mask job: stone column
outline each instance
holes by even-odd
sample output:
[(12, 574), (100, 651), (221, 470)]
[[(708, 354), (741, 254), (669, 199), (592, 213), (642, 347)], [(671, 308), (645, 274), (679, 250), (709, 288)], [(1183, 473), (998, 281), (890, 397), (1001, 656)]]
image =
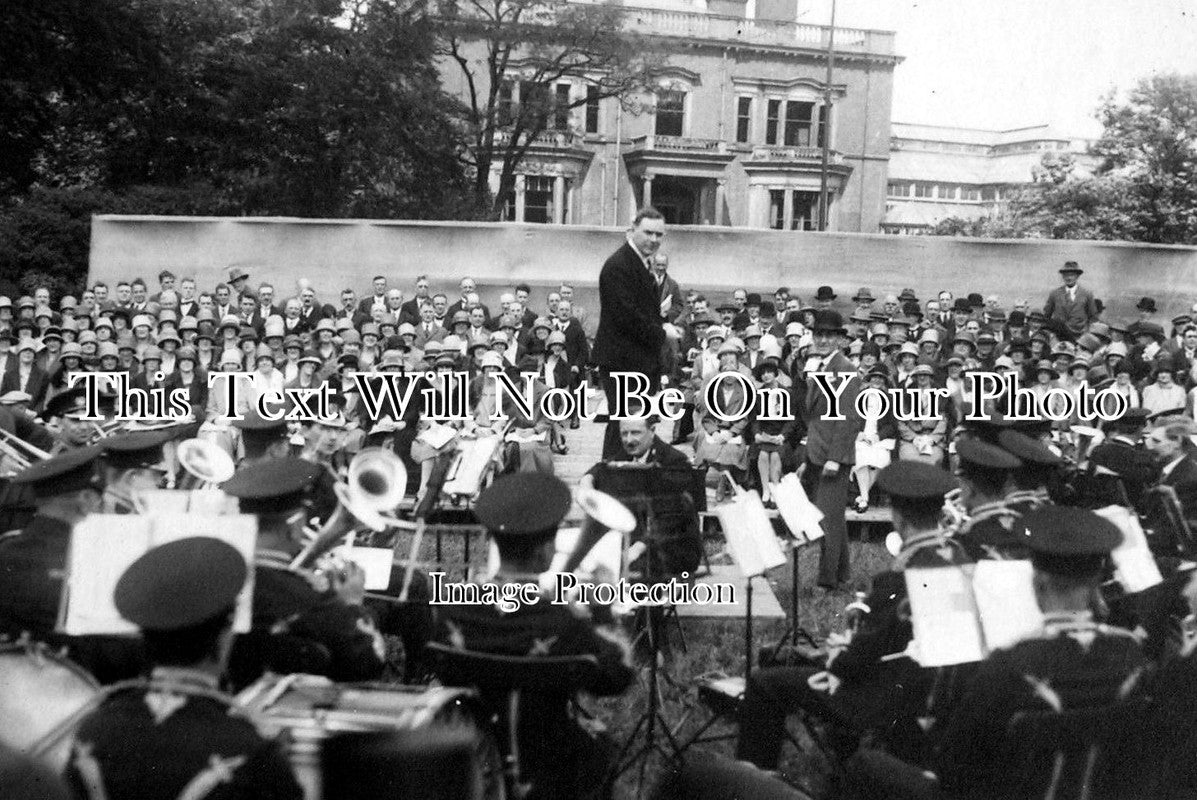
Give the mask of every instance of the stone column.
[(716, 179), (715, 206), (714, 225), (724, 225), (724, 208), (726, 192), (726, 178), (721, 177)]
[(555, 224), (562, 224), (566, 222), (564, 218), (565, 180), (564, 175), (558, 175), (554, 177), (553, 198), (553, 218), (552, 222)]
[(643, 177), (642, 201), (642, 205), (646, 207), (652, 205), (652, 183), (655, 176), (650, 173), (646, 173)]

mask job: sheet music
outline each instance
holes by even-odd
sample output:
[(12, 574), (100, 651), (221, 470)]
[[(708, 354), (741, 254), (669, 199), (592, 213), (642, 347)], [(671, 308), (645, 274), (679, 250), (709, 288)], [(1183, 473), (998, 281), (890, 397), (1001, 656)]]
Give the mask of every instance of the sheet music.
[(728, 546), (728, 550), (745, 576), (750, 577), (763, 574), (768, 570), (787, 562), (775, 535), (772, 523), (758, 494), (754, 491), (740, 493), (732, 500), (716, 509)]
[(384, 590), (389, 586), (394, 562), (394, 551), (390, 548), (383, 548), (352, 546), (347, 546), (338, 549), (338, 554), (346, 560), (351, 561), (361, 567), (365, 574), (365, 587), (366, 591)]
[(1151, 552), (1137, 515), (1130, 510), (1121, 506), (1111, 505), (1095, 511), (1117, 526), (1122, 533), (1122, 542), (1110, 553), (1115, 566), (1116, 577), (1126, 592), (1131, 594), (1143, 591), (1162, 582), (1163, 578)]
[(983, 639), (973, 592), (968, 576), (958, 565), (926, 568), (906, 568), (904, 574), (910, 606), (916, 657), (922, 667), (946, 666), (983, 660), (987, 653)]
[(252, 620), (253, 560), (257, 529), (256, 517), (249, 515), (207, 516), (189, 513), (168, 513), (150, 516), (101, 514), (88, 516), (75, 525), (72, 533), (61, 627), (69, 635), (134, 634), (138, 629), (119, 615), (112, 596), (122, 574), (139, 557), (154, 547), (174, 540), (197, 536), (217, 538), (231, 545), (240, 552), (248, 567), (247, 581), (237, 599), (233, 630), (247, 633)]
[(989, 651), (1006, 648), (1041, 631), (1043, 626), (1043, 617), (1033, 589), (1033, 568), (1030, 560), (981, 560), (975, 566), (972, 585), (986, 646)]
[(460, 459), (452, 479), (446, 481), (442, 489), (442, 495), (463, 495), (472, 496), (478, 492), (482, 481), (501, 442), (499, 436), (493, 435), (479, 435), (476, 439), (464, 439), (459, 442)]
[(782, 478), (780, 482), (772, 485), (772, 495), (779, 512), (789, 531), (798, 539), (809, 543), (825, 535), (820, 523), (824, 515), (809, 499), (796, 474), (790, 473)]
[(456, 433), (455, 429), (450, 426), (441, 424), (435, 422), (431, 422), (428, 427), (419, 434), (417, 438), (434, 449), (439, 450), (452, 440)]

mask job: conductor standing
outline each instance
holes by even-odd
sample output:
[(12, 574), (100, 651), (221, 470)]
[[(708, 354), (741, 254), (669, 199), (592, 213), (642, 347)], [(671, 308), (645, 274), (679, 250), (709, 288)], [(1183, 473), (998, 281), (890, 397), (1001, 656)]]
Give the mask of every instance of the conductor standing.
[[(637, 212), (626, 242), (607, 259), (602, 268), (599, 279), (600, 318), (592, 354), (593, 361), (601, 368), (609, 414), (615, 410), (615, 383), (612, 372), (635, 372), (644, 375), (649, 381), (648, 393), (655, 394), (660, 390), (662, 351), (665, 336), (661, 314), (669, 312), (660, 298), (654, 276), (654, 259), (665, 233), (665, 222), (661, 213), (649, 206)], [(619, 420), (608, 420), (601, 457), (606, 460), (621, 452)]]

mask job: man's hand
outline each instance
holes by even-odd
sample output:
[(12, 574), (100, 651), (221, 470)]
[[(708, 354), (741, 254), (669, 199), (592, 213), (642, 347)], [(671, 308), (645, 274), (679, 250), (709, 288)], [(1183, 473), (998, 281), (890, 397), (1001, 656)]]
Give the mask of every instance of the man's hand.
[(340, 599), (348, 605), (362, 605), (365, 598), (365, 571), (357, 564), (350, 561), (345, 563), (334, 577), (334, 590)]
[(838, 462), (829, 460), (824, 465), (822, 473), (823, 477), (828, 478), (834, 478), (838, 476), (841, 466)]

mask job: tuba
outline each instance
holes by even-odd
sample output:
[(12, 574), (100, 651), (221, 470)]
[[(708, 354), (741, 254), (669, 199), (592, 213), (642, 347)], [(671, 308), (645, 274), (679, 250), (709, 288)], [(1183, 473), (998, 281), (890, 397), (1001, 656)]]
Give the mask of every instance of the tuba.
[(176, 482), (176, 488), (181, 490), (204, 489), (211, 489), (233, 477), (235, 470), (235, 465), (230, 455), (221, 447), (210, 439), (192, 438), (178, 443), (175, 457), (182, 472)]
[(293, 568), (309, 567), (322, 555), (332, 549), (360, 523), (375, 532), (405, 524), (393, 515), (406, 490), (407, 472), (402, 460), (394, 453), (381, 448), (366, 448), (359, 452), (350, 463), (346, 480), (335, 484), (334, 489), (338, 502), (336, 510), (319, 530), (313, 532), (307, 545), (291, 564)]

